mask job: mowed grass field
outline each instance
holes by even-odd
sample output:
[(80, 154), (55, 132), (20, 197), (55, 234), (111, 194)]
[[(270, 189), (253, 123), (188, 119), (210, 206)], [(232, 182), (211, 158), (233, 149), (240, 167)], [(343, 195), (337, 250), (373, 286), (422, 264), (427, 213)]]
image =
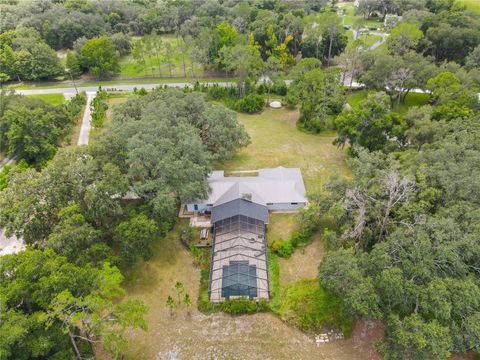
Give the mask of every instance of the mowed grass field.
[(363, 16), (355, 14), (355, 7), (353, 2), (342, 2), (338, 4), (339, 8), (343, 9), (345, 13), (343, 16), (343, 24), (350, 26), (354, 26), (356, 22), (361, 22), (364, 27), (377, 27), (375, 28), (383, 27), (383, 22), (379, 19), (371, 19), (367, 20), (363, 18)]
[(63, 94), (40, 94), (36, 95), (25, 95), (32, 98), (37, 98), (42, 100), (53, 105), (59, 105), (64, 103), (65, 99)]
[[(180, 42), (181, 40), (174, 35), (162, 35), (163, 49), (162, 54), (159, 55), (161, 75), (158, 66), (159, 61), (157, 60), (156, 56), (146, 57), (146, 66), (133, 58), (132, 54), (128, 54), (120, 59), (120, 68), (121, 68), (119, 76), (129, 77), (130, 76), (143, 76), (168, 77), (198, 77), (204, 75), (203, 68), (200, 63), (192, 63), (188, 54), (185, 55), (185, 72), (184, 72), (182, 52), (180, 46)], [(170, 45), (172, 54), (170, 58), (170, 67), (166, 52), (166, 44)], [(139, 41), (137, 39), (132, 41)]]
[(267, 109), (260, 114), (249, 115), (243, 114), (238, 114), (239, 121), (244, 125), (251, 138), (251, 144), (247, 147), (239, 150), (232, 160), (224, 164), (218, 164), (216, 167), (227, 170), (252, 170), (262, 168), (283, 166), (284, 167), (300, 167), (304, 179), (307, 192), (313, 192), (319, 189), (335, 172), (344, 176), (348, 176), (349, 172), (345, 162), (345, 151), (339, 149), (332, 144), (335, 137), (335, 132), (324, 132), (319, 135), (306, 133), (297, 129), (296, 124), (299, 114), (297, 110), (283, 109)]
[[(368, 48), (378, 41), (382, 40), (381, 39), (381, 36), (373, 34), (367, 33), (359, 35), (358, 39), (362, 40), (364, 45), (363, 46), (364, 48)], [(353, 35), (351, 31), (347, 31), (346, 33), (348, 36), (349, 40), (348, 47), (352, 47), (354, 46), (354, 42)]]
[[(401, 114), (407, 114), (409, 107), (420, 106), (427, 104), (429, 99), (429, 95), (422, 93), (414, 93), (410, 92), (407, 96), (404, 102), (400, 104), (395, 104), (392, 110)], [(373, 92), (368, 90), (359, 90), (347, 95), (346, 99), (349, 104), (353, 108), (359, 107), (359, 103), (367, 98), (369, 92)]]

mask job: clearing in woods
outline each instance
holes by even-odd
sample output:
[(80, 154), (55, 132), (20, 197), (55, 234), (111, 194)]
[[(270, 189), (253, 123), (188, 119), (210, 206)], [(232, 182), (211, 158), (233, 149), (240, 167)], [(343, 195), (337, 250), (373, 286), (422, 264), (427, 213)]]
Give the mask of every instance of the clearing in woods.
[[(129, 298), (141, 298), (150, 309), (147, 318), (149, 332), (133, 331), (128, 334), (130, 342), (127, 359), (203, 359), (207, 358), (232, 359), (374, 359), (375, 355), (371, 340), (378, 335), (378, 327), (368, 323), (357, 323), (351, 338), (317, 346), (312, 334), (306, 334), (288, 324), (272, 313), (264, 313), (234, 317), (221, 313), (204, 315), (196, 309), (200, 280), (200, 270), (194, 263), (194, 258), (179, 240), (181, 231), (189, 225), (183, 220), (163, 239), (156, 239), (155, 256), (151, 260), (139, 264), (127, 274), (125, 284)], [(298, 115), (296, 111), (266, 109), (262, 114), (252, 115), (239, 114), (239, 118), (252, 138), (252, 144), (239, 152), (231, 162), (221, 166), (227, 169), (255, 169), (260, 167), (289, 166), (301, 166), (309, 190), (319, 187), (334, 170), (344, 175), (349, 174), (344, 162), (344, 152), (336, 149), (331, 143), (335, 134), (321, 135), (312, 135), (297, 130), (295, 123)], [(289, 259), (279, 259), (280, 269), (280, 282), (282, 286), (295, 283), (301, 279), (316, 279), (317, 268), (323, 254), (323, 246), (319, 236), (311, 244), (299, 250)], [(292, 214), (276, 214), (271, 217), (268, 237), (286, 239), (298, 226)], [(171, 296), (177, 301), (175, 286), (176, 281), (181, 282), (193, 301), (190, 310), (180, 301), (172, 314), (166, 305), (167, 296)]]

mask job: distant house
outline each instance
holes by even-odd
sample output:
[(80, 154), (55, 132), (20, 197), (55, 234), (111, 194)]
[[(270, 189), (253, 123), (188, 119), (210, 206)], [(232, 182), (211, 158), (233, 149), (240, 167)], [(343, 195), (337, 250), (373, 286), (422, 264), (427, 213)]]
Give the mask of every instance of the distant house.
[(268, 210), (277, 211), (295, 211), (305, 206), (307, 202), (305, 187), (300, 169), (296, 168), (290, 168), (279, 167), (268, 169), (261, 169), (254, 171), (238, 171), (227, 174), (223, 171), (213, 171), (207, 180), (210, 187), (209, 198), (195, 201), (186, 205), (189, 212), (211, 212), (213, 208), (233, 200), (242, 198), (250, 201), (254, 203), (266, 206)]
[(247, 297), (254, 300), (270, 299), (267, 257), (266, 226), (269, 222), (269, 210), (276, 211), (296, 211), (305, 206), (307, 202), (305, 188), (300, 169), (279, 167), (272, 169), (261, 169), (257, 171), (244, 171), (228, 173), (221, 171), (214, 171), (207, 180), (211, 189), (207, 199), (196, 201), (186, 205), (187, 211), (192, 214), (209, 214), (211, 226), (213, 226), (213, 243), (209, 287), (209, 299), (213, 302), (219, 302), (229, 299), (240, 297)]

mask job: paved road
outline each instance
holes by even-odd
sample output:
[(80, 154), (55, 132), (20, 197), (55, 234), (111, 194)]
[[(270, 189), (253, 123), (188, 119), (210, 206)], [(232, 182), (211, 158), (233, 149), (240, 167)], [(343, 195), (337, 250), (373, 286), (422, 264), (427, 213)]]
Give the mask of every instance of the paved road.
[[(374, 31), (366, 31), (363, 33), (380, 36), (382, 38), (376, 42), (369, 47), (368, 46), (368, 50), (373, 50), (380, 46), (381, 44), (385, 42), (388, 36), (388, 34)], [(350, 29), (350, 30), (353, 34), (353, 38), (356, 39), (358, 38), (359, 34), (359, 32), (358, 31), (354, 29)]]
[(91, 128), (91, 108), (90, 108), (92, 100), (94, 99), (96, 95), (95, 91), (87, 92), (86, 91), (87, 96), (87, 100), (83, 117), (79, 136), (78, 140), (77, 145), (87, 145), (89, 141), (89, 135)]
[[(83, 118), (79, 137), (77, 145), (87, 145), (89, 141), (89, 135), (91, 128), (91, 112), (90, 105), (95, 96), (96, 92), (99, 90), (99, 86), (87, 86), (85, 87), (79, 87), (80, 91), (85, 91), (87, 95), (87, 102)], [(103, 90), (112, 91), (133, 91), (136, 87), (137, 89), (144, 88), (150, 90), (160, 86), (166, 85), (170, 87), (184, 88), (187, 87), (193, 87), (193, 84), (188, 82), (181, 82), (177, 83), (170, 83), (164, 84), (160, 83), (154, 84), (142, 84), (122, 85), (106, 86), (102, 87)], [(76, 88), (65, 87), (63, 88), (37, 89), (25, 90), (15, 90), (17, 93), (25, 95), (52, 94), (63, 94), (66, 99), (70, 98), (75, 94)], [(210, 85), (217, 84), (221, 86), (233, 86), (235, 82), (207, 82), (206, 85)]]
[[(107, 86), (103, 86), (102, 89), (108, 91), (112, 90), (117, 91), (133, 91), (135, 87), (138, 89), (143, 88), (147, 90), (153, 89), (160, 86), (164, 86), (181, 88), (188, 87), (193, 87), (193, 84), (188, 82), (180, 82), (178, 83), (168, 83), (146, 84), (118, 85)], [(34, 89), (26, 90), (15, 90), (17, 93), (25, 95), (50, 94), (55, 94), (62, 93), (62, 94), (75, 92), (75, 89), (71, 87), (66, 87), (64, 88)], [(78, 87), (79, 91), (91, 92), (95, 92), (99, 90), (99, 86), (85, 86), (83, 87)], [(201, 84), (210, 85), (217, 84), (220, 86), (232, 86), (233, 82), (209, 82)]]
[(376, 32), (370, 32), (370, 34), (380, 36), (381, 38), (380, 40), (371, 45), (368, 49), (369, 50), (373, 50), (379, 46), (387, 40), (388, 34), (384, 33)]

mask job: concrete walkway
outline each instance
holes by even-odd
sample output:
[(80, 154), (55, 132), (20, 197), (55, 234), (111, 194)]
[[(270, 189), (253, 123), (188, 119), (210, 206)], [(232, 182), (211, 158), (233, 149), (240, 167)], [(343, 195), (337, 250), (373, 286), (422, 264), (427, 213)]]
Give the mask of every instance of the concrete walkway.
[(95, 97), (96, 96), (96, 92), (87, 92), (87, 100), (83, 117), (79, 136), (78, 140), (77, 145), (87, 145), (89, 141), (89, 136), (91, 128), (91, 103)]

